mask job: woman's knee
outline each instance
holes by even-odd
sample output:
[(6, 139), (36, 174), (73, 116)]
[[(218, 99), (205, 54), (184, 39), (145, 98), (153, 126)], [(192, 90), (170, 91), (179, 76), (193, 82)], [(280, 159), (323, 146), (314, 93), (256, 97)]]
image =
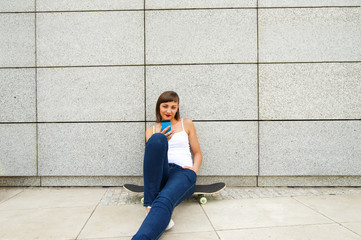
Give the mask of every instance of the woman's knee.
[(183, 172), (186, 176), (188, 180), (191, 185), (195, 185), (197, 180), (197, 175), (193, 170), (189, 169), (184, 169)]
[(160, 133), (156, 133), (154, 134), (148, 139), (147, 146), (149, 145), (150, 146), (167, 146), (168, 144), (168, 140), (166, 136), (164, 134)]
[(158, 208), (162, 209), (170, 214), (172, 213), (175, 206), (174, 200), (169, 196), (162, 194), (162, 191), (157, 197), (153, 203), (152, 204), (152, 209), (156, 209)]

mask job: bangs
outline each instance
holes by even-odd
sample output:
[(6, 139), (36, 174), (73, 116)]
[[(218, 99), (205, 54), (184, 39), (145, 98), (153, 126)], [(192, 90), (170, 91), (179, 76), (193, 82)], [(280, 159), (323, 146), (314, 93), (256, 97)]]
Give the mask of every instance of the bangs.
[(160, 103), (169, 102), (175, 102), (179, 103), (179, 98), (177, 94), (175, 92), (169, 91), (170, 92), (166, 92), (162, 94), (159, 98), (159, 105)]

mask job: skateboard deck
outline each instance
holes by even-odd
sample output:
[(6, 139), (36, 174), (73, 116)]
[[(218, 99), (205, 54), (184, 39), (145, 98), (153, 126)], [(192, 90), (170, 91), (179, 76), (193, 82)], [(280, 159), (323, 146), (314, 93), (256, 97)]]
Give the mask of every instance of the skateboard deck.
[[(199, 200), (201, 204), (206, 204), (208, 199), (204, 196), (208, 195), (212, 195), (218, 193), (223, 190), (226, 186), (226, 184), (222, 182), (218, 182), (218, 183), (209, 184), (205, 185), (196, 185), (195, 187), (195, 191), (193, 195), (196, 195), (201, 198)], [(144, 186), (137, 185), (131, 184), (125, 184), (123, 187), (128, 191), (132, 193), (139, 194), (143, 194), (144, 192)], [(142, 204), (144, 200), (144, 198), (142, 198)]]

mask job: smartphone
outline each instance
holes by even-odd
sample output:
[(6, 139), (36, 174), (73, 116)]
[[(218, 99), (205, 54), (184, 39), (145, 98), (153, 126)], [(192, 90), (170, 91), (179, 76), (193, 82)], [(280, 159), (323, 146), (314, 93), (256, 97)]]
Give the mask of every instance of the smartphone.
[[(170, 120), (163, 120), (161, 121), (162, 131), (169, 126), (171, 126), (171, 124)], [(171, 127), (166, 131), (167, 134), (170, 130), (171, 132)]]

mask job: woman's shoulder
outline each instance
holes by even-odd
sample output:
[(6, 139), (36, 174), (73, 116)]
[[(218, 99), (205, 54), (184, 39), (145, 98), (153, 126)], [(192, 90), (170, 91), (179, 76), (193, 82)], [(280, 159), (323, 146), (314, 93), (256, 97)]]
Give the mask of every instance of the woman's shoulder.
[(194, 125), (192, 119), (188, 118), (183, 118), (183, 122), (184, 130), (187, 132), (188, 136), (193, 129), (194, 129)]
[(188, 118), (183, 118), (183, 124), (193, 124), (193, 123), (192, 119)]

